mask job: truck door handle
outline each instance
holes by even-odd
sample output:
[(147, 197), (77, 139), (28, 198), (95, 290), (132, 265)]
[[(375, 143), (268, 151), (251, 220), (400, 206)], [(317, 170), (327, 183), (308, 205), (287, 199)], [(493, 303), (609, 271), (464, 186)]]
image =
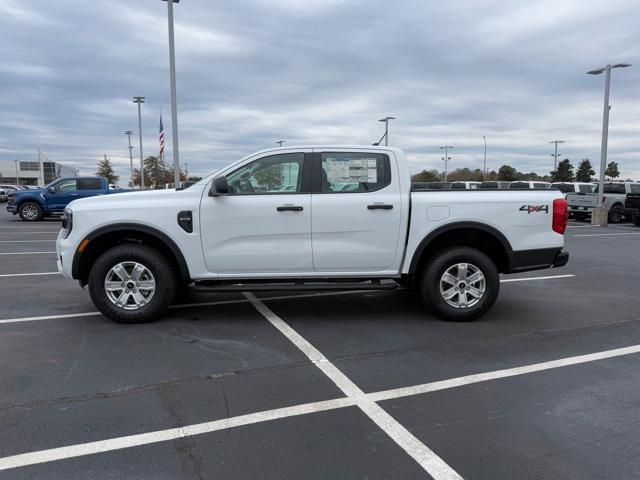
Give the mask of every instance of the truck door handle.
[(284, 211), (303, 211), (303, 207), (301, 206), (287, 205), (282, 205), (284, 206), (279, 206), (277, 207), (277, 211), (281, 212)]
[(387, 204), (372, 204), (367, 206), (367, 209), (372, 210), (388, 210), (393, 209), (393, 205)]

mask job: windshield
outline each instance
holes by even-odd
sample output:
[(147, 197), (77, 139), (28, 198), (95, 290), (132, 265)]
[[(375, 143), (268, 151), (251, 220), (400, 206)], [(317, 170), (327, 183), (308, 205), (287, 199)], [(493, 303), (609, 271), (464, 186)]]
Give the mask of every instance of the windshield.
[[(614, 184), (608, 183), (610, 184), (604, 184), (603, 192), (606, 194), (606, 193), (615, 194), (624, 194), (626, 193), (624, 184)], [(599, 185), (597, 185), (594, 190), (594, 194), (599, 192)]]

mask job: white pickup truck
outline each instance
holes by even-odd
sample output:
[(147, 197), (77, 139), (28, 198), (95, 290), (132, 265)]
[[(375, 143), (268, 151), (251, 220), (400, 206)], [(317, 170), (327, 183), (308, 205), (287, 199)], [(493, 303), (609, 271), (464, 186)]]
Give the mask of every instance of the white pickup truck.
[[(634, 182), (617, 182), (613, 183), (605, 183), (603, 190), (603, 202), (601, 206), (608, 210), (608, 223), (618, 223), (622, 221), (624, 217), (624, 207), (626, 198), (629, 193), (640, 193), (640, 183)], [(566, 196), (570, 213), (577, 219), (582, 220), (586, 218), (598, 204), (598, 197), (599, 185), (590, 193), (570, 193)]]
[(406, 158), (401, 149), (387, 147), (312, 146), (263, 150), (247, 157), (182, 190), (164, 190), (129, 193), (75, 200), (65, 210), (57, 243), (58, 271), (88, 287), (92, 299), (99, 311), (117, 322), (132, 323), (154, 320), (173, 302), (177, 291), (191, 283), (211, 291), (392, 289), (400, 286), (415, 286), (427, 306), (441, 318), (459, 321), (477, 319), (495, 303), (500, 287), (499, 274), (562, 266), (569, 260), (563, 249), (568, 205), (558, 190), (492, 190), (412, 191)]

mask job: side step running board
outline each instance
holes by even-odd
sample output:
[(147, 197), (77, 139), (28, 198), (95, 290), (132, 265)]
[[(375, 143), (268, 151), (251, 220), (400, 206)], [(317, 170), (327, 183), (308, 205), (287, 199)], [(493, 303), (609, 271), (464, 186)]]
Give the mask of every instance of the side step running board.
[(307, 282), (303, 281), (297, 282), (290, 281), (261, 283), (219, 283), (197, 282), (194, 290), (200, 291), (213, 292), (262, 291), (295, 290), (298, 291), (319, 291), (342, 290), (392, 290), (400, 287), (394, 280), (387, 280), (383, 282), (378, 280), (373, 281), (337, 282), (315, 282), (311, 281)]

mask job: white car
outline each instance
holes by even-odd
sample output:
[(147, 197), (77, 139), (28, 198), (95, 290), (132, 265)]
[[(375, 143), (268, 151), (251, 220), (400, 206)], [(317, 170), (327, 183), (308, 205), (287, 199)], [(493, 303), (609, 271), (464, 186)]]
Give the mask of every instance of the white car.
[(451, 183), (451, 189), (454, 190), (473, 190), (478, 189), (482, 182), (478, 181), (455, 181)]
[(512, 181), (507, 188), (511, 190), (518, 189), (548, 189), (551, 187), (551, 183), (547, 182), (539, 181)]
[(8, 196), (7, 191), (2, 188), (0, 188), (0, 202), (5, 202), (8, 200)]
[(581, 182), (551, 182), (551, 188), (554, 188), (565, 194), (565, 198), (568, 193), (593, 193), (597, 185), (593, 183)]
[(389, 289), (413, 284), (429, 309), (442, 318), (459, 321), (474, 320), (488, 311), (496, 300), (500, 286), (499, 274), (561, 266), (568, 262), (568, 253), (563, 251), (567, 212), (566, 201), (558, 190), (496, 191), (412, 191), (404, 151), (393, 147), (351, 146), (311, 146), (262, 150), (235, 163), (183, 190), (156, 190), (80, 199), (71, 202), (65, 211), (56, 247), (59, 272), (88, 286), (91, 298), (100, 311), (117, 322), (132, 323), (153, 320), (172, 303), (177, 289), (192, 282), (213, 291)]

